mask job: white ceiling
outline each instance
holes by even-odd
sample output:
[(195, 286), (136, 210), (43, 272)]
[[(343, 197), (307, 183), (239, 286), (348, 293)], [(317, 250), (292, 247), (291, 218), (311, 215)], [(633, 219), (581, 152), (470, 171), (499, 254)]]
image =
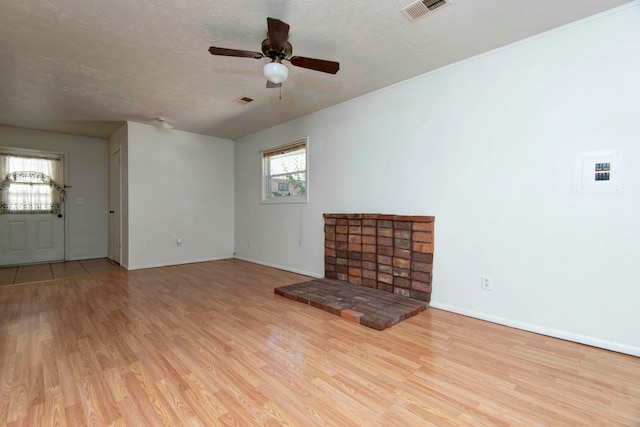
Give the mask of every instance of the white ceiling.
[[(415, 76), (623, 4), (631, 0), (458, 0), (411, 24), (400, 11), (411, 0), (314, 0), (3, 0), (0, 17), (0, 124), (4, 125), (107, 138), (125, 121), (148, 123), (160, 115), (179, 130), (234, 139), (259, 131)], [(281, 100), (277, 89), (266, 89), (261, 67), (269, 60), (212, 56), (206, 51), (210, 45), (258, 52), (266, 33), (266, 17), (278, 18), (291, 25), (290, 38), (294, 55), (340, 61), (340, 72), (332, 75), (295, 67), (286, 62), (291, 74), (283, 86)], [(256, 101), (243, 106), (232, 102), (243, 95)]]

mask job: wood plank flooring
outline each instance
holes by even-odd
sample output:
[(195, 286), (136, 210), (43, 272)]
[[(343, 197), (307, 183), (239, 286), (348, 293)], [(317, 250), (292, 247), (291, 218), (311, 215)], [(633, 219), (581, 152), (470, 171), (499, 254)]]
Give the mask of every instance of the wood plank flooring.
[(7, 267), (0, 267), (0, 286), (7, 285), (12, 285), (52, 280), (62, 278), (87, 275), (121, 270), (120, 266), (107, 258), (98, 258), (82, 260), (36, 264), (31, 264)]
[(28, 285), (0, 287), (0, 426), (83, 426), (87, 425), (174, 426), (279, 426), (318, 426), (577, 425), (640, 425), (640, 359), (488, 323), (431, 308), (381, 333), (274, 294), (272, 288), (309, 279), (302, 276), (237, 260), (222, 261), (70, 278)]

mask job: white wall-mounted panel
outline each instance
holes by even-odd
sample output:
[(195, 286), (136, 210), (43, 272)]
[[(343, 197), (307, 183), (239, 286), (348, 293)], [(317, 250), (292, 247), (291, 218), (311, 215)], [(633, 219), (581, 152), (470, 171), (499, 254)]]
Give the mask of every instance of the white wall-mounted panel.
[(22, 251), (26, 251), (28, 246), (28, 232), (27, 221), (8, 221), (8, 234), (7, 239), (8, 243), (8, 248), (10, 252)]
[(54, 233), (54, 222), (51, 220), (40, 220), (35, 223), (36, 233), (35, 231), (36, 247), (38, 249), (50, 249), (54, 248), (55, 244)]

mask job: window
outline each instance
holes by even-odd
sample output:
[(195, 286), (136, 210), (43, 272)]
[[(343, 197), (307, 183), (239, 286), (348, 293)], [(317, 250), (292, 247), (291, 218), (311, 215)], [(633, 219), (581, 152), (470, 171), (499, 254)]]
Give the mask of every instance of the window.
[(307, 178), (307, 137), (290, 144), (267, 151), (262, 153), (263, 163), (263, 194), (262, 201), (265, 203), (306, 203), (308, 199)]
[(62, 156), (58, 155), (46, 156), (20, 154), (11, 152), (0, 152), (0, 214), (56, 214), (60, 212), (65, 193), (64, 189)]

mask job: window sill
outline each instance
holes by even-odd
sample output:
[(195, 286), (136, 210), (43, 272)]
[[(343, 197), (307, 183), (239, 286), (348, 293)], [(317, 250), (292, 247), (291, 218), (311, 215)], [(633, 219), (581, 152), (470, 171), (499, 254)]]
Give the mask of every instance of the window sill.
[(308, 204), (308, 198), (304, 197), (281, 197), (279, 198), (270, 198), (261, 200), (261, 204)]

